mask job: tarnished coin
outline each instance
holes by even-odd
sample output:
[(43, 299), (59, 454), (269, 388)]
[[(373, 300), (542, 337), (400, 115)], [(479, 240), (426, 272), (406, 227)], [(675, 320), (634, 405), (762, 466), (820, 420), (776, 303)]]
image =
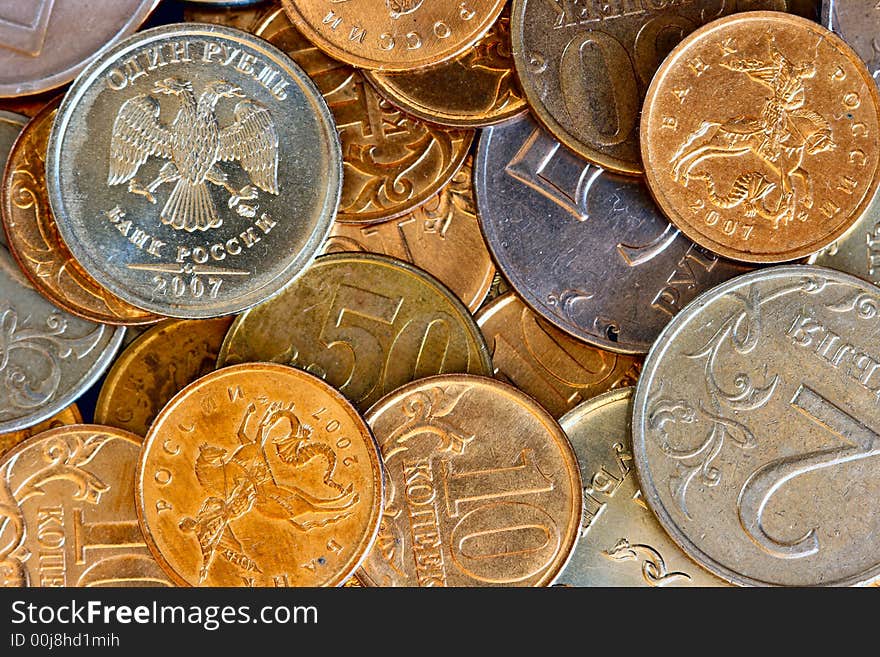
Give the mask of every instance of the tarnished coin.
[(334, 224), (330, 238), (325, 245), (324, 252), (369, 252), (391, 256), (415, 265), (435, 276), (474, 312), (486, 297), (494, 277), (495, 268), (483, 239), (476, 216), (473, 193), (471, 160), (469, 160), (442, 191), (424, 205), (400, 218), (379, 224), (360, 226), (338, 222)]
[(880, 577), (880, 517), (875, 512), (876, 456), (880, 451), (880, 424), (876, 412), (880, 372), (880, 290), (856, 277), (815, 266), (785, 266), (754, 272), (720, 285), (693, 302), (668, 325), (648, 357), (634, 399), (633, 422), (634, 456), (645, 499), (666, 530), (699, 563), (728, 580), (742, 585), (835, 585), (868, 583)]
[(234, 318), (219, 318), (211, 320), (167, 320), (142, 335), (121, 354), (108, 373), (99, 394), (94, 414), (95, 422), (125, 429), (139, 436), (145, 436), (154, 419), (169, 400), (190, 383), (214, 370), (220, 347)]
[(462, 127), (482, 127), (503, 122), (527, 111), (525, 99), (516, 78), (510, 44), (509, 12), (506, 8), (488, 33), (473, 47), (449, 62), (425, 70), (393, 74), (366, 71), (366, 78), (390, 101), (410, 114), (431, 122)]
[(685, 0), (668, 1), (642, 0), (604, 2), (575, 2), (567, 0), (513, 0), (511, 35), (516, 68), (528, 101), (539, 119), (562, 143), (590, 161), (608, 170), (626, 174), (643, 173), (639, 144), (639, 115), (645, 92), (657, 68), (673, 47), (687, 34), (702, 24), (733, 12), (754, 9), (786, 10), (785, 0)]
[(631, 419), (633, 388), (621, 388), (601, 395), (579, 405), (561, 418), (560, 423), (571, 442), (579, 461), (584, 488), (584, 509), (579, 540), (570, 561), (555, 581), (556, 585), (579, 586), (639, 586), (643, 587), (722, 586), (728, 584), (692, 562), (669, 537), (645, 504), (638, 486), (632, 454)]
[(386, 394), (415, 379), (441, 373), (469, 373), (491, 375), (492, 368), (484, 338), (465, 306), (445, 287), (428, 274), (404, 262), (372, 254), (339, 254), (320, 257), (304, 276), (278, 296), (238, 317), (225, 338), (217, 365), (262, 361), (280, 362), (301, 368), (325, 379), (363, 411)]
[(582, 507), (579, 468), (570, 444), (555, 420), (533, 400), (517, 390), (496, 380), (466, 375), (446, 375), (416, 381), (388, 395), (371, 408), (366, 417), (380, 445), (386, 473), (386, 501), (378, 539), (359, 573), (364, 584), (384, 586), (540, 586), (549, 584), (568, 560), (578, 535)]
[(197, 586), (338, 586), (347, 580), (362, 561), (378, 531), (383, 501), (382, 469), (375, 441), (359, 414), (337, 391), (315, 377), (295, 369), (276, 364), (253, 364), (227, 368), (203, 377), (178, 394), (160, 414), (146, 439), (137, 479), (138, 514), (147, 541), (159, 561), (178, 584)]
[(2, 434), (0, 434), (0, 456), (7, 452), (25, 440), (39, 433), (61, 426), (82, 423), (82, 417), (76, 403), (62, 410), (52, 417), (29, 428)]
[(77, 261), (103, 286), (133, 305), (171, 317), (206, 318), (237, 312), (265, 300), (283, 288), (309, 264), (329, 232), (339, 197), (341, 169), (340, 145), (327, 106), (308, 77), (281, 52), (250, 34), (217, 25), (174, 24), (142, 32), (104, 53), (80, 75), (62, 102), (51, 134), (47, 160), (47, 185), (59, 232)]
[(52, 429), (27, 440), (0, 459), (0, 586), (100, 587), (169, 586), (173, 585), (147, 550), (137, 519), (134, 494), (135, 475), (140, 448), (139, 439), (121, 430), (95, 425), (73, 425)]
[(281, 0), (286, 12), (308, 39), (335, 58), (361, 68), (395, 71), (405, 71), (439, 64), (463, 52), (483, 36), (496, 20), (505, 5), (505, 0), (367, 0), (354, 0), (327, 5), (309, 0)]
[(80, 0), (5, 1), (0, 11), (0, 97), (17, 96), (45, 91), (67, 83), (101, 50), (112, 45), (140, 27), (159, 0), (91, 0), (86, 5)]
[(377, 94), (361, 72), (322, 53), (296, 29), (282, 10), (278, 9), (261, 23), (255, 33), (284, 51), (310, 75), (328, 103), (340, 135), (344, 165), (343, 184), (337, 222), (376, 223), (402, 215), (427, 202), (445, 186), (462, 165), (469, 151), (474, 135), (472, 130), (444, 128), (408, 116)]
[(854, 52), (839, 37), (807, 19), (774, 12), (752, 12), (721, 19), (687, 37), (664, 62), (648, 90), (641, 122), (641, 144), (649, 188), (666, 215), (691, 239), (721, 255), (749, 262), (782, 262), (808, 256), (842, 236), (865, 211), (880, 183), (880, 96), (870, 74)]
[(57, 306), (75, 315), (101, 323), (131, 325), (157, 322), (162, 318), (127, 303), (100, 286), (76, 261), (59, 235), (47, 196), (45, 160), (49, 137), (60, 98), (45, 107), (24, 129), (10, 152), (2, 185), (2, 221), (10, 251), (33, 286)]
[(880, 77), (880, 44), (877, 39), (877, 33), (880, 26), (880, 5), (874, 0), (822, 0), (821, 23), (842, 37), (856, 52), (866, 64), (875, 81)]
[(497, 299), (480, 311), (476, 318), (490, 348), (495, 377), (508, 382), (530, 395), (555, 417), (560, 416), (581, 402), (611, 389), (635, 384), (640, 370), (641, 358), (618, 354), (585, 344), (564, 333), (526, 307), (516, 295), (509, 293)]
[(528, 118), (485, 130), (479, 144), (474, 177), (479, 220), (494, 260), (517, 294), (539, 315), (578, 339), (621, 353), (645, 353), (670, 318), (699, 292), (747, 270), (744, 266), (724, 260), (694, 245), (666, 221), (639, 180), (610, 174), (574, 156)]

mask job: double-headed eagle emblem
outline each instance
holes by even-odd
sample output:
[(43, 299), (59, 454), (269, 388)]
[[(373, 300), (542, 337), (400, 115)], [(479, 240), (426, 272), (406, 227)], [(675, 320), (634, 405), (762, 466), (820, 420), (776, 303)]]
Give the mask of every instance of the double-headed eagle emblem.
[[(241, 89), (224, 80), (211, 81), (197, 99), (190, 82), (177, 78), (169, 78), (154, 82), (153, 93), (179, 97), (181, 105), (177, 115), (169, 127), (160, 120), (160, 103), (153, 94), (141, 94), (130, 99), (121, 106), (114, 122), (110, 150), (109, 185), (128, 184), (129, 191), (156, 203), (154, 193), (162, 184), (174, 182), (174, 187), (161, 213), (162, 223), (190, 232), (218, 227), (222, 224), (207, 183), (222, 187), (230, 194), (229, 208), (238, 207), (240, 202), (257, 199), (257, 188), (273, 195), (279, 195), (277, 176), (279, 142), (273, 117), (265, 106), (245, 97)], [(160, 170), (155, 180), (144, 187), (135, 177), (139, 169), (152, 155), (170, 160)], [(227, 175), (217, 164), (238, 161), (253, 183), (238, 190), (230, 184)], [(221, 129), (216, 114), (217, 103), (224, 98), (241, 98), (234, 109), (235, 123)], [(242, 205), (237, 211), (247, 217), (247, 211)]]

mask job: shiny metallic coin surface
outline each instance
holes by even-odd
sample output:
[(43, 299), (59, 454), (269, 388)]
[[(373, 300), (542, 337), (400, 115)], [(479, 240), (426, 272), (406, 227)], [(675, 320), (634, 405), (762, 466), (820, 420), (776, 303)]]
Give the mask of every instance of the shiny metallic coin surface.
[(387, 257), (362, 253), (342, 253), (320, 257), (301, 279), (275, 298), (239, 316), (227, 334), (217, 361), (219, 366), (248, 362), (277, 362), (296, 366), (320, 377), (341, 391), (362, 412), (384, 395), (413, 380), (442, 373), (470, 373), (490, 375), (492, 368), (485, 340), (467, 308), (449, 290), (425, 272), (403, 262)]
[(821, 21), (823, 25), (843, 38), (864, 61), (876, 82), (880, 76), (880, 45), (877, 40), (877, 33), (880, 26), (880, 5), (873, 0), (822, 0), (821, 5)]
[(307, 0), (282, 0), (282, 4), (290, 18), (309, 39), (334, 58), (360, 68), (394, 71), (404, 71), (436, 65), (448, 60), (463, 52), (483, 36), (496, 20), (505, 5), (505, 0), (351, 0), (326, 4)]
[(866, 211), (847, 233), (830, 245), (809, 258), (808, 262), (856, 275), (876, 285), (880, 285), (880, 195), (876, 195)]
[(815, 266), (782, 266), (754, 272), (725, 283), (702, 295), (677, 316), (660, 336), (645, 363), (633, 404), (633, 452), (644, 498), (668, 533), (696, 562), (729, 581), (743, 585), (846, 585), (868, 583), (880, 578), (880, 517), (875, 512), (876, 484), (874, 456), (880, 452), (880, 423), (875, 412), (880, 388), (880, 290), (854, 276)]
[(159, 587), (173, 585), (146, 548), (137, 519), (134, 494), (135, 476), (140, 448), (139, 439), (121, 430), (95, 425), (74, 425), (56, 428), (34, 436), (0, 458), (0, 497), (3, 501), (0, 521), (0, 580), (4, 586), (57, 587)]
[(640, 372), (641, 358), (612, 352), (586, 344), (564, 333), (532, 311), (514, 293), (507, 293), (484, 307), (475, 317), (487, 341), (491, 353), (495, 377), (511, 384), (530, 395), (555, 417), (559, 417), (583, 401), (614, 388), (634, 385)]
[(183, 10), (183, 18), (185, 22), (212, 23), (224, 25), (252, 32), (263, 15), (274, 10), (276, 4), (271, 0), (260, 0), (247, 4), (232, 4), (222, 5), (204, 2), (185, 3)]
[(67, 83), (101, 50), (112, 45), (139, 28), (160, 0), (91, 0), (87, 3), (77, 0), (16, 0), (11, 2), (5, 2), (0, 10), (0, 97), (11, 97), (42, 92)]
[(582, 507), (581, 479), (572, 447), (556, 421), (527, 395), (496, 380), (467, 375), (445, 375), (418, 380), (383, 398), (365, 416), (380, 445), (386, 473), (386, 501), (378, 540), (358, 573), (363, 583), (375, 586), (538, 586), (549, 585), (568, 559), (577, 539)]
[(167, 320), (152, 328), (125, 349), (110, 369), (101, 388), (94, 412), (95, 422), (124, 429), (142, 437), (146, 435), (155, 417), (171, 398), (190, 383), (214, 370), (220, 347), (233, 319), (227, 317), (210, 320)]
[(648, 187), (665, 214), (689, 238), (720, 255), (747, 262), (772, 263), (791, 261), (810, 255), (837, 240), (864, 214), (880, 184), (880, 94), (865, 65), (845, 42), (825, 28), (801, 17), (775, 12), (750, 12), (720, 19), (688, 36), (664, 61), (647, 92), (641, 120), (641, 145)]
[(624, 388), (605, 393), (579, 405), (560, 418), (560, 424), (570, 440), (577, 456), (584, 485), (584, 508), (579, 539), (571, 559), (555, 581), (555, 585), (576, 586), (675, 587), (686, 586), (723, 586), (727, 584), (690, 560), (669, 537), (645, 504), (638, 486), (632, 453), (631, 426), (632, 388)]
[(376, 443), (362, 417), (337, 391), (316, 377), (287, 366), (263, 363), (229, 367), (203, 377), (183, 390), (163, 409), (146, 438), (138, 471), (136, 489), (139, 520), (151, 550), (177, 584), (194, 586), (339, 586), (351, 577), (376, 538), (383, 506), (383, 475)]
[(307, 76), (281, 52), (250, 34), (216, 25), (175, 24), (140, 33), (107, 51), (81, 74), (61, 104), (51, 135), (47, 160), (47, 185), (59, 232), (77, 260), (100, 284), (133, 305), (164, 315), (185, 318), (216, 317), (246, 309), (276, 294), (309, 264), (328, 233), (339, 198), (341, 167), (340, 144), (326, 105)]
[(757, 9), (786, 10), (785, 0), (681, 0), (673, 1), (635, 0), (607, 2), (570, 2), (566, 0), (514, 0), (511, 31), (516, 68), (527, 98), (539, 120), (565, 145), (590, 161), (608, 170), (626, 174), (640, 174), (643, 170), (639, 145), (639, 114), (646, 89), (662, 60), (684, 36), (701, 25), (733, 12)]
[(583, 341), (621, 353), (645, 353), (670, 318), (701, 291), (745, 271), (745, 267), (720, 258), (691, 243), (666, 221), (640, 181), (607, 173), (572, 154), (530, 119), (525, 119), (486, 129), (479, 143), (474, 176), (478, 215), (489, 247), (500, 270), (516, 292), (532, 309), (562, 330)]
[(0, 456), (9, 451), (16, 446), (27, 439), (39, 433), (61, 426), (82, 423), (82, 416), (76, 404), (72, 404), (48, 419), (26, 429), (0, 434)]

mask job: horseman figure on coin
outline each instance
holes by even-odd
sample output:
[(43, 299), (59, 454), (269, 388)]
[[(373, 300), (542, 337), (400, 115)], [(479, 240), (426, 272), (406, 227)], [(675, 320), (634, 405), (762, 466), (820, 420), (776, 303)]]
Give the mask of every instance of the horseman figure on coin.
[[(798, 204), (808, 211), (813, 205), (813, 190), (811, 176), (802, 166), (806, 155), (813, 155), (836, 148), (829, 122), (814, 111), (804, 108), (806, 96), (804, 81), (817, 75), (813, 63), (794, 64), (781, 53), (772, 37), (768, 41), (769, 60), (745, 59), (721, 62), (720, 67), (746, 74), (750, 79), (770, 89), (773, 93), (766, 101), (759, 117), (736, 117), (724, 123), (705, 121), (687, 139), (672, 158), (674, 179), (685, 186), (692, 180), (700, 180), (705, 183), (710, 201), (717, 207), (728, 210), (743, 204), (746, 217), (759, 216), (770, 221), (775, 229), (798, 217)], [(717, 193), (715, 177), (703, 167), (696, 166), (720, 158), (735, 158), (752, 154), (765, 171), (744, 171), (738, 175), (727, 194)], [(800, 181), (802, 192), (798, 197), (794, 184), (795, 177)], [(778, 192), (775, 204), (768, 199), (774, 192)]]
[[(209, 82), (200, 96), (196, 97), (191, 83), (178, 77), (155, 81), (153, 93), (177, 97), (182, 105), (170, 127), (159, 119), (161, 108), (158, 99), (150, 94), (141, 94), (125, 102), (121, 107), (114, 122), (110, 152), (109, 185), (128, 183), (128, 192), (145, 197), (150, 203), (157, 204), (155, 193), (164, 183), (176, 183), (161, 213), (162, 223), (187, 232), (203, 231), (223, 225), (208, 187), (208, 182), (223, 188), (229, 193), (228, 207), (244, 217), (254, 217), (256, 207), (241, 202), (256, 200), (259, 189), (274, 195), (279, 195), (277, 176), (279, 141), (274, 121), (268, 109), (258, 102), (246, 98), (241, 89), (223, 79)], [(217, 164), (237, 160), (253, 182), (238, 190), (229, 183), (227, 174)], [(145, 186), (135, 177), (139, 169), (152, 156), (169, 159), (154, 180)], [(221, 129), (216, 114), (217, 104), (224, 98), (242, 98), (234, 108), (235, 123)]]

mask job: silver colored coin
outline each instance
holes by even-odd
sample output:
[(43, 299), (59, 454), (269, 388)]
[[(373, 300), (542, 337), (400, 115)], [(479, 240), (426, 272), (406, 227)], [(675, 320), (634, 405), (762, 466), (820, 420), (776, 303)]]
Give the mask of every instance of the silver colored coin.
[(239, 30), (208, 24), (174, 24), (139, 33), (102, 55), (80, 75), (62, 102), (50, 139), (47, 160), (47, 187), (60, 233), (77, 260), (97, 281), (131, 304), (159, 314), (182, 318), (209, 318), (247, 309), (279, 292), (309, 265), (329, 232), (339, 200), (342, 164), (339, 140), (326, 103), (308, 77), (286, 55), (264, 41)]
[[(125, 332), (125, 328), (116, 328), (80, 319), (57, 308), (32, 288), (8, 250), (4, 234), (0, 230), (0, 433), (21, 430), (47, 419), (69, 405), (105, 371), (119, 347)], [(3, 111), (0, 115), (0, 162), (4, 162), (16, 137), (27, 121), (27, 117)]]
[(877, 39), (877, 34), (880, 29), (880, 5), (874, 0), (822, 0), (821, 21), (823, 25), (843, 38), (865, 62), (876, 82), (880, 78), (880, 43)]
[(782, 266), (750, 273), (708, 291), (682, 311), (660, 335), (645, 364), (633, 404), (633, 452), (644, 498), (668, 533), (697, 562), (727, 580), (742, 585), (848, 585), (870, 583), (880, 577), (880, 516), (874, 511), (878, 492), (875, 457), (880, 453), (880, 421), (876, 410), (880, 393), (880, 289), (850, 275), (817, 266)]
[(680, 587), (685, 586), (723, 586), (728, 584), (692, 562), (669, 537), (645, 504), (638, 486), (632, 454), (631, 427), (631, 411), (634, 388), (620, 388), (603, 394), (581, 404), (563, 416), (559, 421), (570, 440), (577, 456), (584, 485), (584, 509), (580, 538), (566, 567), (555, 580), (555, 585), (574, 586)]
[(0, 97), (11, 97), (43, 92), (69, 82), (98, 52), (137, 30), (160, 0), (14, 0), (3, 2), (0, 8)]
[(609, 173), (571, 154), (530, 118), (486, 129), (479, 144), (474, 175), (476, 198), (481, 226), (496, 263), (517, 294), (535, 311), (564, 331), (591, 344), (621, 353), (645, 353), (671, 318), (698, 293), (747, 270), (746, 266), (725, 260), (690, 242), (662, 216), (642, 181)]

